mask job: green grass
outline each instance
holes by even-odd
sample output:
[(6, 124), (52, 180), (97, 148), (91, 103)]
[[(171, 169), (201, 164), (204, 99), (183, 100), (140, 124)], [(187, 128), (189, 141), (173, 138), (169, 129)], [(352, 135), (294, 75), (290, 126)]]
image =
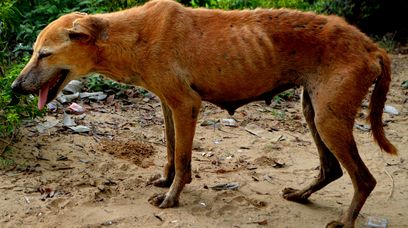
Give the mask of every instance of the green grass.
[(9, 158), (7, 158), (7, 155), (11, 153), (11, 149), (7, 147), (4, 147), (3, 144), (5, 142), (0, 142), (0, 150), (3, 150), (1, 151), (0, 152), (0, 170), (5, 170), (9, 169), (15, 165), (16, 164), (14, 160)]
[(395, 40), (395, 33), (389, 33), (385, 35), (380, 37), (381, 36), (374, 36), (374, 40), (378, 43), (379, 46), (385, 49), (389, 52), (393, 52), (396, 48), (397, 47), (397, 43)]

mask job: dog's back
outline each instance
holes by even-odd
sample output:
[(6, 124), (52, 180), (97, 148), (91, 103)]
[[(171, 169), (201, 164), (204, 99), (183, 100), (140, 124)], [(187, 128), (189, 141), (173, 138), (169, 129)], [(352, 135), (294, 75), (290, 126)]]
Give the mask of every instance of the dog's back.
[[(158, 15), (147, 18), (147, 27), (154, 27), (154, 32), (150, 29), (146, 36), (155, 40), (154, 45), (150, 47), (156, 55), (150, 57), (166, 61), (171, 69), (188, 80), (200, 94), (203, 99), (225, 106), (230, 103), (244, 104), (255, 99), (262, 98), (274, 88), (280, 87), (284, 89), (291, 86), (304, 85), (316, 81), (312, 78), (331, 77), (334, 70), (341, 69), (345, 71), (357, 71), (364, 69), (372, 71), (358, 76), (360, 81), (364, 86), (372, 83), (381, 71), (379, 57), (381, 50), (368, 37), (353, 26), (349, 25), (341, 17), (318, 15), (314, 13), (285, 9), (266, 9), (230, 11), (186, 8), (173, 1), (154, 1), (145, 6), (150, 15)], [(165, 49), (166, 55), (161, 54)]]

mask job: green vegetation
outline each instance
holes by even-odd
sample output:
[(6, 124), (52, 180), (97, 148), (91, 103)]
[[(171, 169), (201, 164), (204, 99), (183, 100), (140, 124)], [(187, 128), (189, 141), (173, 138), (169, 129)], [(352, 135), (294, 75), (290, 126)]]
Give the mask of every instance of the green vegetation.
[(308, 10), (319, 11), (322, 9), (324, 1), (322, 0), (311, 1), (299, 0), (191, 0), (190, 4), (194, 7), (201, 7), (223, 9), (239, 9), (270, 8), (294, 8), (304, 10)]
[(373, 36), (374, 40), (379, 44), (379, 46), (385, 49), (389, 52), (393, 52), (397, 46), (397, 42), (395, 38), (396, 34), (397, 33), (388, 33), (382, 36), (376, 36), (378, 35)]
[(16, 164), (14, 160), (6, 158), (7, 153), (9, 153), (12, 151), (8, 148), (5, 148), (5, 150), (4, 152), (0, 154), (0, 170), (5, 170), (9, 169), (9, 168), (14, 166)]
[(98, 74), (93, 75), (86, 78), (86, 86), (89, 91), (96, 91), (94, 92), (101, 91), (109, 91), (116, 94), (117, 95), (122, 95), (124, 90), (129, 89), (131, 86), (124, 84), (119, 83), (115, 81), (108, 79), (106, 79), (102, 76)]
[(16, 128), (19, 124), (22, 118), (31, 118), (36, 116), (42, 113), (36, 108), (37, 98), (33, 96), (22, 96), (12, 93), (10, 86), (13, 81), (21, 71), (28, 60), (27, 58), (24, 58), (9, 68), (6, 75), (4, 77), (0, 77), (0, 107), (3, 107), (0, 111), (0, 138), (11, 136)]
[(284, 101), (296, 100), (295, 97), (296, 97), (294, 91), (296, 90), (292, 89), (289, 89), (291, 90), (287, 90), (279, 94), (273, 98), (275, 102), (280, 103)]
[[(90, 13), (110, 12), (128, 8), (143, 3), (148, 0), (0, 0), (0, 130), (0, 139), (10, 137), (23, 118), (32, 118), (42, 113), (36, 109), (36, 98), (32, 96), (19, 96), (12, 93), (10, 89), (11, 84), (27, 61), (32, 50), (32, 45), (39, 32), (49, 23), (64, 14), (74, 11)], [(401, 12), (404, 8), (405, 0), (388, 1), (380, 0), (287, 0), (178, 0), (183, 4), (194, 7), (202, 7), (226, 9), (241, 9), (246, 8), (253, 9), (258, 7), (269, 8), (278, 8), (282, 7), (316, 11), (322, 13), (333, 13), (346, 17), (350, 22), (360, 26), (367, 33), (375, 33), (382, 44), (389, 48), (394, 48), (395, 44), (393, 39), (399, 37), (407, 37), (407, 28), (403, 20), (395, 19), (406, 12)], [(91, 90), (96, 90), (109, 88), (115, 91), (126, 89), (124, 85), (110, 81), (106, 81), (99, 76), (93, 76), (88, 79), (87, 84)], [(387, 32), (391, 32), (392, 36), (388, 35), (386, 39), (382, 38)], [(275, 99), (283, 99), (288, 94), (284, 94)], [(377, 21), (382, 19), (383, 23), (377, 23)]]
[(275, 108), (271, 110), (271, 114), (280, 120), (284, 120), (286, 116), (286, 114), (284, 110), (276, 109)]
[(395, 0), (391, 1), (383, 0), (332, 0), (330, 1), (325, 1), (321, 12), (329, 14), (335, 14), (344, 17), (350, 23), (357, 26), (364, 32), (372, 36), (390, 36), (389, 33), (395, 39), (402, 43), (408, 43), (408, 26), (406, 26), (406, 19), (404, 20), (401, 16), (406, 14), (406, 8), (407, 4), (406, 0)]

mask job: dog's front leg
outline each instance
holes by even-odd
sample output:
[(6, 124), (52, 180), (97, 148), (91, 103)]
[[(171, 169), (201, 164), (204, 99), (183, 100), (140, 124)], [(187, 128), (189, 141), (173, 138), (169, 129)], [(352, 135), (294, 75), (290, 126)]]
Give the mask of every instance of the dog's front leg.
[[(169, 190), (166, 194), (156, 194), (148, 200), (153, 204), (162, 208), (166, 208), (178, 206), (179, 196), (184, 186), (191, 182), (191, 166), (192, 146), (198, 114), (201, 103), (201, 99), (199, 95), (193, 91), (189, 91), (189, 94), (183, 94), (179, 97), (172, 96), (167, 102), (172, 114), (174, 124), (175, 138), (174, 164), (175, 172), (175, 176)], [(172, 158), (168, 158), (169, 163)]]
[(166, 139), (167, 149), (167, 162), (164, 168), (164, 171), (162, 176), (155, 180), (152, 181), (153, 185), (160, 187), (170, 187), (173, 181), (175, 173), (174, 157), (175, 149), (175, 134), (173, 117), (171, 109), (168, 106), (165, 102), (162, 102), (162, 108), (164, 116), (165, 124)]

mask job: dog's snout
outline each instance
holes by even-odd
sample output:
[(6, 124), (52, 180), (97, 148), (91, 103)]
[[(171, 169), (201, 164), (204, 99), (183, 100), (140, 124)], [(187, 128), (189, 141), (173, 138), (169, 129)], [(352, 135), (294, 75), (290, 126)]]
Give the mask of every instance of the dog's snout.
[(18, 92), (20, 85), (18, 84), (20, 84), (17, 79), (15, 80), (14, 81), (11, 86), (12, 91), (14, 92)]
[(24, 90), (22, 88), (21, 81), (18, 77), (17, 79), (15, 79), (11, 86), (12, 91), (15, 93), (24, 94)]

